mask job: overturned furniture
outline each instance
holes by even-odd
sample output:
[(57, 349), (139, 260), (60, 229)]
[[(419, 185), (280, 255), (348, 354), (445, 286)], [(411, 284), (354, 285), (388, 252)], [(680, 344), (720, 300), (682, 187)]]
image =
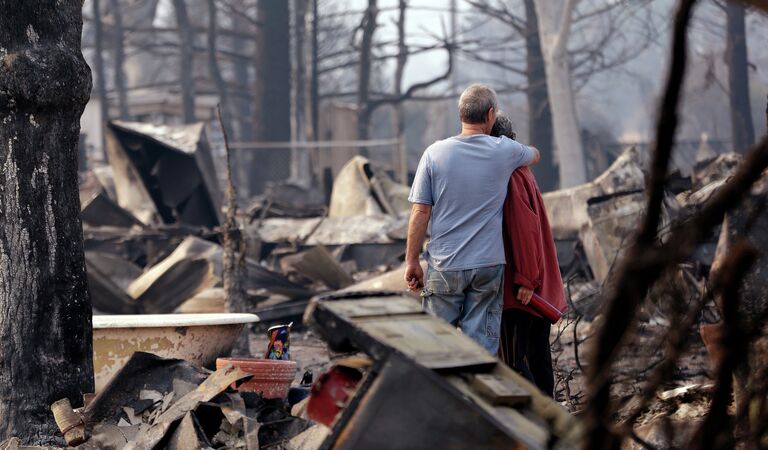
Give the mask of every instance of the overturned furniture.
[(327, 449), (426, 448), (574, 448), (581, 430), (578, 421), (557, 404), (473, 341), (448, 324), (423, 312), (419, 303), (412, 298), (379, 294), (365, 298), (360, 293), (314, 299), (305, 317), (335, 351), (362, 351), (372, 358), (372, 363), (345, 409), (338, 414), (321, 448)]

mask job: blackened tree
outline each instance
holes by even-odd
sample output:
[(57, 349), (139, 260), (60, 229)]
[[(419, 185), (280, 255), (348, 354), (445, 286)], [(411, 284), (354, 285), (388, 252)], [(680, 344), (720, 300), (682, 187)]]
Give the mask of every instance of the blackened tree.
[(67, 396), (75, 406), (82, 401), (82, 394), (93, 390), (91, 305), (86, 283), (78, 193), (77, 165), (80, 117), (91, 92), (91, 72), (81, 54), (82, 4), (77, 0), (0, 0), (0, 202), (0, 375), (0, 441), (16, 435), (26, 444), (54, 445), (57, 429), (48, 405)]
[(731, 112), (732, 135), (734, 150), (738, 152), (745, 152), (755, 141), (755, 135), (750, 105), (749, 82), (748, 72), (749, 68), (747, 53), (747, 43), (745, 19), (745, 6), (739, 2), (730, 2), (725, 6), (726, 12), (726, 26), (727, 36), (726, 59), (729, 72), (729, 96)]

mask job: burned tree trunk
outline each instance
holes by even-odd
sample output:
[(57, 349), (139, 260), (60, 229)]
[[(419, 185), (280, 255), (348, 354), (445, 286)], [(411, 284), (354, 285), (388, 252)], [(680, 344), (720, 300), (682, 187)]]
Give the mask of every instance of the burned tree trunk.
[(586, 166), (571, 77), (570, 63), (567, 45), (573, 20), (572, 16), (577, 1), (554, 2), (546, 0), (534, 0), (538, 22), (538, 27), (546, 68), (546, 78), (554, 128), (554, 134), (559, 160), (567, 163), (559, 165), (560, 188), (572, 187), (586, 182)]
[(115, 89), (118, 95), (118, 100), (119, 116), (121, 120), (129, 120), (129, 110), (127, 100), (127, 96), (124, 69), (125, 54), (124, 41), (124, 32), (122, 24), (122, 14), (119, 2), (118, 0), (110, 0), (110, 6), (113, 18), (113, 27), (112, 31), (113, 39), (114, 63), (114, 79)]
[(732, 130), (733, 150), (744, 153), (755, 141), (755, 136), (750, 105), (746, 32), (745, 27), (745, 6), (735, 1), (726, 3), (727, 26), (727, 39), (726, 58), (729, 71), (729, 94)]
[(74, 404), (81, 403), (82, 394), (93, 390), (91, 307), (86, 282), (77, 183), (77, 150), (80, 118), (91, 89), (91, 73), (81, 54), (81, 2), (76, 0), (0, 0), (0, 156), (0, 262), (0, 418), (0, 441), (16, 435), (26, 444), (53, 445), (57, 429), (48, 405), (66, 396)]
[(103, 41), (102, 20), (100, 8), (100, 0), (92, 0), (92, 10), (94, 25), (94, 61), (96, 74), (97, 88), (97, 93), (99, 97), (99, 106), (101, 123), (100, 125), (102, 138), (100, 144), (102, 149), (104, 160), (106, 160), (106, 149), (104, 136), (105, 134), (104, 130), (109, 118), (108, 100), (106, 88), (105, 70), (104, 69), (102, 41)]
[[(372, 113), (369, 103), (370, 99), (370, 86), (372, 67), (372, 56), (373, 36), (377, 27), (377, 23), (378, 9), (377, 0), (369, 0), (367, 8), (360, 26), (362, 33), (360, 48), (358, 79), (358, 112), (357, 135), (359, 140), (366, 140), (369, 138), (370, 124)], [(366, 155), (368, 150), (361, 148), (361, 154)]]
[[(292, 131), (293, 140), (299, 142), (307, 142), (307, 135), (306, 112), (307, 107), (306, 96), (307, 86), (306, 69), (307, 55), (305, 41), (307, 26), (307, 12), (308, 0), (294, 0), (293, 5), (293, 17), (294, 67), (292, 80), (293, 84), (292, 107)], [(309, 187), (311, 183), (310, 155), (307, 148), (293, 148), (291, 152), (291, 180), (300, 186)]]
[(231, 123), (230, 104), (227, 86), (222, 74), (217, 57), (217, 35), (218, 31), (217, 8), (214, 0), (207, 0), (208, 12), (208, 28), (206, 33), (208, 50), (208, 66), (209, 72), (215, 84), (222, 112), (222, 128), (228, 135), (232, 134), (230, 125)]
[(528, 82), (526, 93), (528, 106), (529, 143), (539, 149), (541, 156), (541, 160), (533, 169), (540, 187), (543, 193), (557, 189), (559, 176), (554, 156), (552, 117), (548, 90), (546, 82), (546, 69), (542, 52), (534, 0), (524, 0), (526, 16), (526, 75)]
[[(223, 240), (223, 259), (222, 263), (223, 281), (225, 293), (225, 310), (230, 313), (243, 313), (248, 312), (245, 283), (247, 266), (245, 259), (245, 243), (237, 221), (237, 193), (233, 184), (231, 156), (227, 132), (227, 127), (222, 118), (221, 107), (218, 108), (218, 117), (222, 130), (225, 145), (227, 185), (226, 195), (227, 205), (226, 220), (222, 230)], [(232, 350), (232, 355), (243, 357), (250, 357), (249, 335), (250, 335), (248, 327), (244, 327)]]
[(195, 96), (194, 75), (193, 71), (194, 65), (194, 34), (188, 15), (185, 0), (173, 0), (179, 36), (180, 46), (179, 62), (180, 78), (182, 101), (182, 119), (184, 123), (191, 123), (195, 121)]
[[(233, 62), (234, 68), (234, 75), (238, 87), (242, 92), (238, 93), (233, 100), (233, 109), (236, 113), (238, 124), (238, 130), (237, 139), (243, 142), (247, 142), (252, 141), (252, 118), (250, 88), (251, 84), (249, 71), (250, 63), (247, 59), (239, 58)], [(229, 14), (229, 19), (233, 25), (235, 31), (241, 33), (253, 33), (247, 19), (237, 12), (233, 12)], [(233, 42), (236, 48), (248, 48), (248, 41), (241, 37), (236, 37)]]
[(311, 38), (312, 42), (311, 47), (311, 70), (309, 86), (311, 132), (310, 139), (315, 141), (320, 140), (319, 133), (319, 48), (318, 38), (319, 34), (318, 0), (312, 0), (312, 24), (311, 26), (312, 34)]
[[(289, 2), (285, 0), (258, 0), (257, 18), (260, 25), (258, 31), (256, 63), (256, 110), (254, 127), (256, 141), (285, 142), (291, 139), (291, 63), (290, 40), (290, 15)], [(290, 161), (289, 152), (278, 150), (258, 150), (253, 157), (261, 163), (251, 169), (251, 195), (263, 190), (266, 181), (288, 179)]]
[[(406, 44), (406, 36), (405, 32), (406, 24), (407, 3), (406, 0), (399, 0), (398, 5), (398, 18), (397, 22), (398, 38), (398, 50), (395, 69), (394, 80), (394, 94), (397, 98), (403, 96), (402, 87), (405, 69), (408, 59), (408, 48)], [(398, 102), (393, 105), (392, 118), (393, 134), (400, 142), (397, 153), (393, 161), (399, 181), (404, 184), (408, 183), (408, 175), (406, 146), (404, 144), (405, 135), (404, 112), (403, 102)]]
[[(249, 142), (253, 140), (252, 128), (253, 122), (251, 105), (253, 100), (250, 87), (252, 85), (250, 73), (251, 62), (243, 58), (238, 58), (233, 62), (234, 75), (239, 92), (232, 99), (233, 120), (237, 123), (236, 141)], [(252, 153), (240, 151), (232, 154), (233, 162), (236, 171), (235, 177), (240, 195), (244, 198), (249, 198), (249, 188), (248, 183), (252, 158)], [(235, 31), (239, 33), (253, 33), (247, 18), (234, 9), (229, 14), (228, 18), (233, 25)], [(237, 37), (233, 39), (234, 48), (248, 48), (248, 41), (242, 37)]]

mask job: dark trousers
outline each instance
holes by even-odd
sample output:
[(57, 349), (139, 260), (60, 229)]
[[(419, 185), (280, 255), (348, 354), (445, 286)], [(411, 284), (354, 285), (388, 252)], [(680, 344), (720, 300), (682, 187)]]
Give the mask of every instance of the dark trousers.
[(534, 384), (545, 394), (552, 397), (554, 388), (554, 379), (549, 338), (551, 324), (545, 319), (536, 317), (524, 311), (512, 308), (504, 311), (502, 317), (499, 357), (508, 365)]

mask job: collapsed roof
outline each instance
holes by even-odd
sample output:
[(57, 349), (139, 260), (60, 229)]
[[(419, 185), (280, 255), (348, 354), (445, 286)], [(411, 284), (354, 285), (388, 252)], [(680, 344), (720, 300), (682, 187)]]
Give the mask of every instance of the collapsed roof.
[(209, 227), (217, 226), (222, 220), (220, 199), (221, 197), (211, 153), (203, 123), (173, 126), (119, 121), (112, 121), (107, 126), (107, 156), (114, 172), (114, 180), (118, 204), (133, 214), (145, 224), (163, 224), (182, 223), (190, 225)]

